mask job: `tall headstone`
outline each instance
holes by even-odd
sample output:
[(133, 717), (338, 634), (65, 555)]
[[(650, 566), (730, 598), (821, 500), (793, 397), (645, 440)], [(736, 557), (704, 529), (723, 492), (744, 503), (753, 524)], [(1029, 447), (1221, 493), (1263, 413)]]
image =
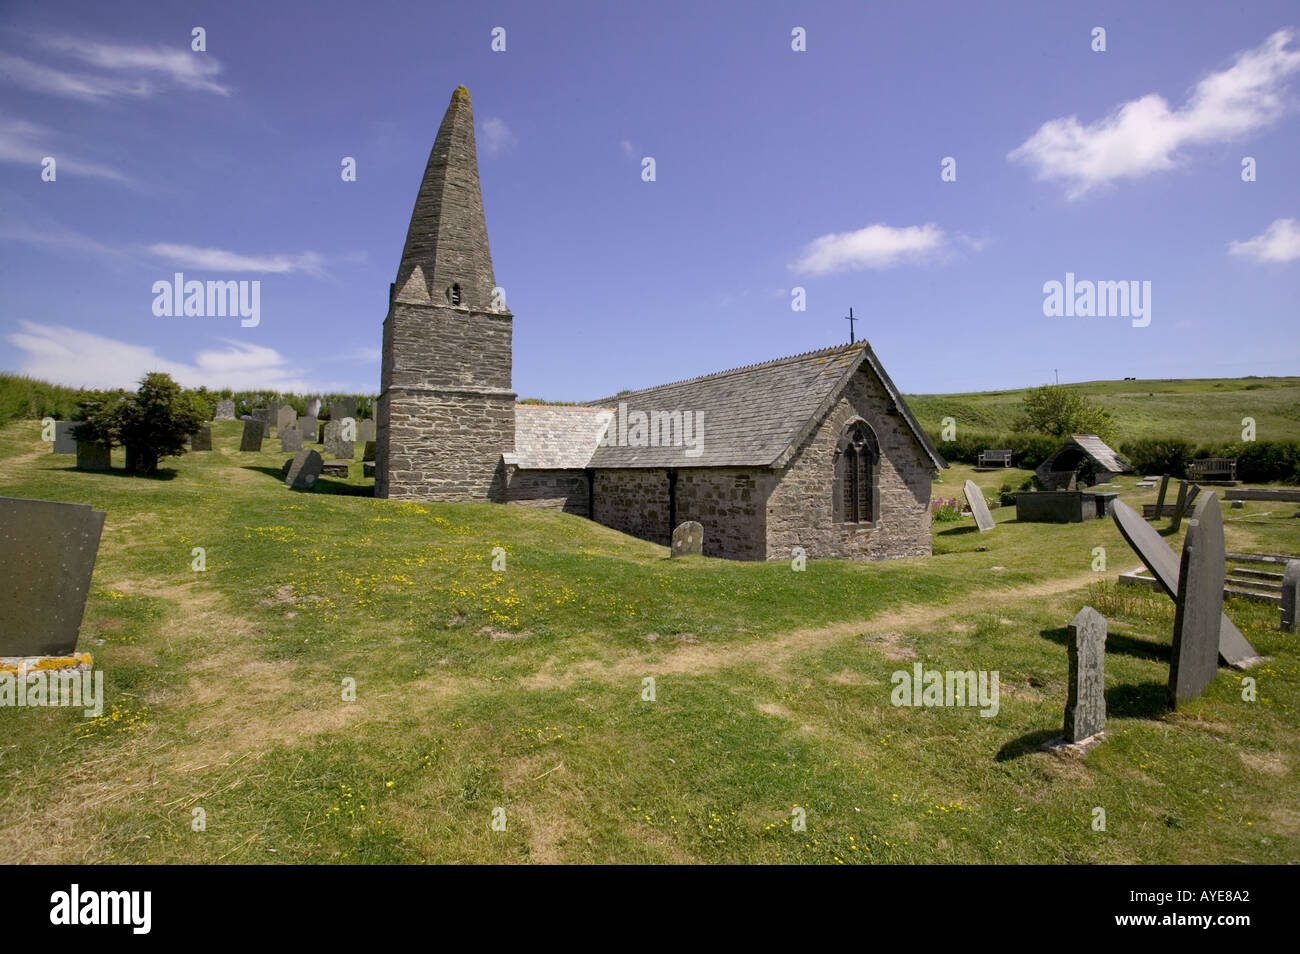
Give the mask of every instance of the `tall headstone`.
[(1289, 560), (1286, 564), (1283, 576), (1280, 626), (1282, 631), (1292, 633), (1297, 632), (1297, 613), (1300, 602), (1300, 560)]
[(263, 438), (263, 425), (259, 420), (250, 419), (245, 421), (240, 446), (240, 451), (260, 452)]
[(296, 426), (297, 416), (293, 407), (288, 405), (282, 405), (278, 410), (276, 420), (277, 434), (284, 429), (292, 428)]
[(192, 452), (212, 450), (212, 442), (210, 425), (204, 423), (197, 432), (190, 437), (190, 449)]
[(303, 441), (301, 432), (295, 428), (288, 427), (279, 429), (279, 436), (281, 443), (281, 451), (284, 453), (295, 453), (303, 449)]
[(74, 653), (106, 513), (78, 504), (0, 497), (0, 656), (62, 656)]
[(1171, 704), (1197, 698), (1217, 675), (1220, 623), (1222, 614), (1225, 573), (1225, 551), (1221, 510), (1216, 493), (1208, 492), (1196, 504), (1191, 513), (1181, 559), (1168, 688)]
[(672, 534), (671, 545), (671, 557), (678, 557), (686, 555), (702, 555), (703, 533), (703, 526), (697, 521), (685, 521), (675, 528)]
[(314, 450), (301, 450), (296, 453), (285, 480), (286, 487), (300, 489), (312, 489), (321, 473), (323, 462), (321, 455)]
[(963, 491), (980, 532), (994, 529), (996, 525), (991, 515), (981, 490), (970, 479), (964, 482)]
[(326, 423), (323, 444), (323, 448), (325, 453), (337, 459), (344, 459), (349, 460), (353, 459), (355, 454), (353, 442), (343, 439), (343, 422), (339, 420), (332, 420)]
[(308, 400), (306, 408), (306, 416), (314, 418), (319, 416), (322, 403), (320, 397), (314, 397)]
[(233, 399), (226, 398), (218, 401), (216, 413), (213, 420), (235, 420), (235, 405)]
[(59, 454), (75, 455), (77, 451), (77, 442), (72, 435), (72, 430), (80, 422), (70, 421), (56, 421), (52, 453)]
[(1065, 715), (1064, 735), (1067, 742), (1079, 743), (1101, 732), (1105, 728), (1106, 712), (1104, 666), (1107, 625), (1105, 618), (1090, 606), (1084, 606), (1070, 622), (1067, 646), (1069, 663), (1068, 694)]
[(92, 471), (105, 471), (111, 469), (111, 449), (105, 445), (89, 442), (78, 442), (76, 465), (78, 469)]
[(356, 439), (360, 442), (372, 442), (376, 440), (376, 425), (374, 419), (365, 419), (357, 422), (357, 435)]
[(1163, 511), (1170, 479), (1169, 475), (1165, 474), (1161, 478), (1155, 512), (1155, 519), (1161, 519), (1163, 516)]
[(1188, 482), (1184, 481), (1180, 481), (1178, 494), (1174, 512), (1170, 526), (1171, 531), (1177, 532), (1180, 528), (1181, 524), (1187, 504), (1187, 497), (1189, 486)]
[(358, 403), (357, 399), (350, 397), (345, 397), (339, 399), (332, 404), (330, 414), (331, 420), (339, 421), (346, 417), (354, 418), (357, 416), (358, 408)]
[(302, 435), (302, 439), (306, 442), (318, 442), (318, 420), (316, 416), (311, 415), (297, 417), (297, 428)]
[(270, 410), (266, 408), (254, 408), (250, 413), (250, 417), (262, 424), (262, 437), (269, 438), (271, 430), (274, 420), (271, 416)]

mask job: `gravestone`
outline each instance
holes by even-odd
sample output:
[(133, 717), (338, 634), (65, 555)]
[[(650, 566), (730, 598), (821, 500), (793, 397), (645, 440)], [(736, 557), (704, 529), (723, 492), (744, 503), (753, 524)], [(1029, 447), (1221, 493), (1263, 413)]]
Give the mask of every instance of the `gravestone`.
[(287, 476), (294, 462), (294, 458), (287, 458), (283, 464), (281, 470), (282, 476)]
[(224, 420), (235, 420), (235, 407), (233, 399), (226, 398), (219, 401), (214, 419), (219, 421)]
[(211, 451), (212, 447), (211, 430), (210, 425), (205, 424), (200, 427), (199, 431), (190, 436), (190, 450), (193, 452), (206, 451)]
[(56, 421), (54, 439), (51, 452), (57, 454), (75, 455), (77, 451), (77, 443), (72, 434), (72, 429), (80, 422), (68, 421)]
[(91, 442), (78, 442), (76, 465), (78, 469), (90, 471), (105, 471), (111, 469), (111, 449), (104, 445)]
[(319, 416), (322, 401), (319, 397), (315, 397), (308, 400), (306, 408), (306, 416), (315, 418)]
[(349, 475), (349, 466), (347, 462), (343, 461), (336, 461), (332, 462), (325, 462), (322, 466), (322, 473), (329, 476), (346, 479)]
[(358, 401), (354, 398), (339, 398), (331, 407), (330, 416), (332, 420), (338, 421), (345, 417), (349, 417), (356, 418), (358, 409)]
[(678, 557), (686, 555), (702, 555), (703, 533), (703, 526), (697, 521), (684, 521), (672, 532), (671, 549), (671, 557)]
[(278, 426), (279, 417), (279, 413), (282, 406), (281, 402), (277, 400), (268, 401), (267, 413), (268, 419), (268, 437), (269, 435), (269, 426)]
[(1297, 631), (1297, 609), (1300, 602), (1300, 560), (1288, 560), (1283, 576), (1281, 610), (1281, 622), (1280, 627), (1282, 631), (1293, 633)]
[(343, 440), (341, 436), (344, 422), (336, 420), (331, 420), (325, 424), (323, 442), (323, 448), (325, 453), (337, 459), (351, 460), (354, 456), (354, 449), (353, 442)]
[(0, 656), (62, 656), (74, 653), (106, 513), (81, 504), (0, 497)]
[(358, 421), (356, 425), (356, 440), (360, 442), (372, 442), (376, 440), (376, 423), (373, 418), (365, 420)]
[(963, 491), (978, 528), (981, 532), (994, 529), (996, 525), (990, 513), (982, 493), (972, 480), (968, 480), (964, 482)]
[(281, 445), (281, 451), (284, 453), (296, 453), (303, 449), (303, 441), (301, 432), (295, 428), (290, 427), (280, 429), (279, 434)]
[(318, 419), (314, 416), (308, 415), (298, 417), (296, 426), (301, 435), (304, 442), (317, 442), (319, 437), (318, 428)]
[(282, 430), (295, 427), (297, 419), (296, 413), (293, 407), (285, 405), (279, 408), (277, 412), (276, 421), (277, 433)]
[(372, 462), (363, 462), (363, 477), (372, 478), (375, 476), (375, 464)]
[(259, 420), (250, 419), (245, 421), (239, 450), (243, 451), (260, 452), (263, 438), (263, 425)]
[(1208, 491), (1191, 511), (1180, 564), (1168, 690), (1171, 705), (1198, 697), (1217, 675), (1219, 636), (1225, 574), (1225, 552), (1221, 511), (1216, 494)]
[(365, 442), (363, 449), (363, 461), (368, 461), (372, 462), (375, 460), (376, 446), (376, 441), (372, 440), (369, 440)]
[(290, 465), (285, 481), (286, 486), (297, 489), (311, 489), (315, 484), (321, 472), (323, 461), (319, 453), (313, 450), (299, 450)]
[(1170, 527), (1172, 531), (1177, 532), (1181, 524), (1187, 504), (1188, 483), (1185, 481), (1180, 481), (1177, 499)]
[(254, 420), (262, 424), (262, 437), (269, 438), (273, 421), (270, 410), (266, 408), (255, 408), (250, 413), (250, 417)]
[(1158, 496), (1155, 512), (1155, 518), (1160, 519), (1163, 515), (1163, 511), (1170, 479), (1169, 475), (1162, 475), (1160, 482)]
[(1090, 606), (1084, 606), (1070, 622), (1067, 646), (1069, 665), (1067, 705), (1065, 711), (1064, 737), (1068, 743), (1080, 743), (1104, 730), (1106, 717), (1104, 670), (1105, 647), (1107, 636), (1107, 623), (1104, 617)]
[[(1167, 595), (1176, 600), (1179, 584), (1181, 561), (1161, 535), (1126, 503), (1117, 500), (1112, 506), (1111, 515), (1121, 534), (1137, 554)], [(1259, 654), (1226, 615), (1221, 613), (1218, 646), (1219, 655), (1224, 664), (1237, 668), (1245, 668), (1259, 661)]]

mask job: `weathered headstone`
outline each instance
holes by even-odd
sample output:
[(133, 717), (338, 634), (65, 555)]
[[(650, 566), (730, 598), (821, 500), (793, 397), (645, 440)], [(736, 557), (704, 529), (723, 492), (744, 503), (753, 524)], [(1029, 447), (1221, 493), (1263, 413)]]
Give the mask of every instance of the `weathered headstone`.
[(1163, 517), (1163, 511), (1170, 479), (1169, 475), (1162, 475), (1160, 483), (1157, 502), (1155, 510), (1155, 519), (1159, 519)]
[(203, 424), (197, 432), (190, 437), (190, 449), (192, 452), (201, 451), (212, 451), (211, 425)]
[[(1118, 500), (1111, 506), (1111, 516), (1122, 535), (1134, 550), (1168, 596), (1177, 600), (1180, 574), (1180, 559), (1160, 534), (1127, 504)], [(1237, 668), (1245, 668), (1259, 661), (1260, 656), (1226, 615), (1221, 613), (1218, 646), (1219, 655), (1224, 664)]]
[(294, 457), (285, 480), (286, 486), (298, 489), (311, 489), (317, 481), (323, 466), (323, 461), (319, 453), (314, 450), (300, 450)]
[(675, 528), (672, 534), (671, 545), (671, 557), (677, 557), (687, 555), (702, 555), (703, 535), (703, 525), (695, 521), (685, 521)]
[(218, 401), (217, 408), (214, 420), (235, 420), (235, 407), (233, 399), (226, 398)]
[(964, 482), (963, 491), (978, 528), (981, 532), (994, 529), (996, 525), (991, 515), (981, 490), (970, 479)]
[(1105, 728), (1106, 710), (1104, 672), (1105, 647), (1107, 636), (1107, 623), (1104, 617), (1090, 606), (1084, 606), (1070, 622), (1067, 646), (1069, 663), (1068, 694), (1065, 715), (1064, 735), (1067, 742), (1079, 743), (1101, 732)]
[(329, 476), (346, 479), (349, 475), (349, 466), (347, 462), (343, 461), (336, 461), (332, 462), (325, 462), (322, 466), (322, 473)]
[(303, 449), (303, 444), (302, 433), (295, 428), (287, 427), (279, 430), (279, 436), (281, 443), (281, 451), (284, 453), (295, 453)]
[(104, 445), (91, 442), (78, 442), (76, 465), (78, 469), (92, 471), (103, 471), (111, 469), (111, 449)]
[(1297, 631), (1297, 613), (1300, 602), (1300, 560), (1288, 560), (1283, 576), (1280, 627), (1282, 631), (1293, 633)]
[(1185, 511), (1187, 504), (1187, 495), (1189, 486), (1186, 481), (1180, 481), (1179, 486), (1179, 490), (1172, 520), (1170, 525), (1170, 529), (1175, 532), (1179, 530)]
[(297, 417), (297, 428), (301, 434), (304, 442), (317, 442), (319, 437), (318, 430), (318, 421), (316, 417), (308, 415)]
[(72, 429), (80, 422), (68, 421), (56, 421), (54, 439), (51, 452), (55, 454), (62, 454), (75, 455), (77, 451), (77, 443), (72, 434)]
[(250, 417), (254, 420), (262, 423), (262, 434), (263, 438), (269, 438), (272, 426), (274, 422), (269, 409), (265, 408), (254, 408), (250, 413)]
[(276, 419), (277, 434), (284, 429), (292, 428), (296, 426), (297, 418), (296, 412), (292, 406), (284, 405), (278, 409)]
[(1217, 675), (1219, 633), (1222, 614), (1225, 571), (1225, 552), (1221, 511), (1216, 494), (1208, 491), (1191, 510), (1180, 566), (1168, 688), (1171, 705), (1198, 697)]
[(376, 423), (373, 418), (365, 420), (358, 421), (356, 425), (356, 440), (360, 442), (372, 442), (376, 440)]
[(260, 452), (264, 433), (262, 423), (254, 418), (245, 421), (241, 438), (240, 451)]
[(376, 447), (376, 441), (369, 440), (364, 443), (362, 460), (371, 462), (375, 461)]
[(358, 403), (357, 399), (348, 397), (338, 399), (332, 406), (330, 414), (331, 420), (338, 421), (345, 417), (349, 417), (356, 418), (358, 409)]
[(355, 453), (352, 440), (342, 440), (343, 421), (332, 420), (326, 423), (323, 444), (325, 453), (337, 459), (352, 460)]
[(74, 653), (106, 513), (81, 504), (0, 497), (0, 656), (60, 656)]
[(306, 408), (306, 416), (313, 417), (318, 417), (321, 409), (321, 400), (318, 396), (308, 400)]

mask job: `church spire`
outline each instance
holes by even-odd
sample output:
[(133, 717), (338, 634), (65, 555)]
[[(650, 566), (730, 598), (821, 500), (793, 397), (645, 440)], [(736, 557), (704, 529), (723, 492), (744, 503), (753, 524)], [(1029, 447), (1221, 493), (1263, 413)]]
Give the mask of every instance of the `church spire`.
[(481, 312), (491, 312), (495, 284), (480, 189), (471, 103), (468, 90), (460, 85), (454, 91), (436, 137), (413, 210), (395, 284), (401, 300), (423, 299), (418, 286), (424, 285), (430, 304), (462, 307)]

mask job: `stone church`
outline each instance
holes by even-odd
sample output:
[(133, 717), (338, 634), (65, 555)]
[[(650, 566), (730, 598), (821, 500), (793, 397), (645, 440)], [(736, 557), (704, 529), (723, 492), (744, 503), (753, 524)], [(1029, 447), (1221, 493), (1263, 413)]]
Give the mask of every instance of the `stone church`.
[(866, 341), (809, 352), (573, 406), (518, 404), (512, 386), (512, 316), (495, 284), (480, 189), (471, 103), (465, 87), (457, 87), (440, 125), (415, 203), (383, 327), (381, 389), (377, 405), (376, 496), (402, 500), (498, 502), (566, 511), (656, 543), (668, 544), (674, 526), (691, 519), (703, 524), (705, 555), (751, 560), (786, 559), (800, 546), (809, 558), (873, 559), (930, 555), (930, 481), (945, 465)]

